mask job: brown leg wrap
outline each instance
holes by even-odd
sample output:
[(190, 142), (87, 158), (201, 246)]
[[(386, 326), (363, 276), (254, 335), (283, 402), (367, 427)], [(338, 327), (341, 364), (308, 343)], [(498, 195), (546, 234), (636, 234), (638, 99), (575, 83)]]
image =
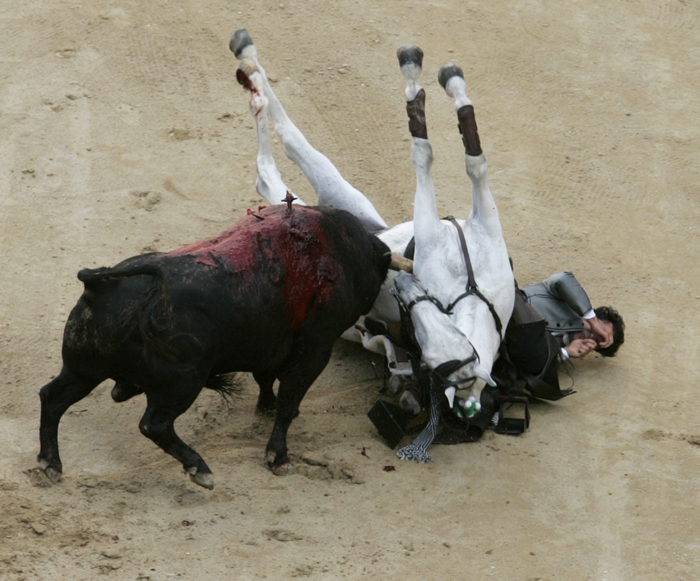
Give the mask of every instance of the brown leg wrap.
[(475, 117), (473, 105), (465, 105), (459, 109), (457, 113), (459, 122), (458, 124), (459, 130), (462, 135), (462, 140), (465, 147), (466, 154), (470, 156), (477, 156), (482, 154)]
[(407, 102), (406, 108), (409, 119), (408, 127), (412, 136), (427, 139), (427, 127), (425, 115), (425, 92), (422, 88), (413, 101)]

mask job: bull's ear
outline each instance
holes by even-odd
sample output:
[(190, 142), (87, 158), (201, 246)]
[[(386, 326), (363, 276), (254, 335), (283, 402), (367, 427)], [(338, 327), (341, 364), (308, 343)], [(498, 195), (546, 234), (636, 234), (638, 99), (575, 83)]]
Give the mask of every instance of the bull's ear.
[(475, 363), (474, 368), (474, 373), (478, 378), (482, 379), (490, 386), (495, 387), (496, 384), (484, 367), (479, 364), (480, 363)]

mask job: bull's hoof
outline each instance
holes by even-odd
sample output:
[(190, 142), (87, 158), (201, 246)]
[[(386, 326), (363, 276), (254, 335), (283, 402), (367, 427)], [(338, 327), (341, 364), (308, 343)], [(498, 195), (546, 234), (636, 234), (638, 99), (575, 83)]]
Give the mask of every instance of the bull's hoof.
[(407, 64), (414, 64), (421, 68), (422, 68), (423, 52), (418, 46), (412, 45), (404, 45), (397, 50), (397, 55), (400, 67), (402, 67)]
[(268, 417), (274, 417), (276, 410), (276, 405), (269, 406), (265, 406), (257, 405), (255, 411), (256, 414), (261, 416)]
[(267, 464), (270, 469), (275, 475), (280, 476), (284, 476), (289, 475), (293, 473), (293, 468), (292, 464), (288, 462), (280, 463), (276, 463), (277, 454), (273, 450), (269, 449), (266, 452), (266, 456)]
[(211, 491), (214, 487), (214, 482), (212, 473), (197, 472), (197, 468), (190, 468), (188, 471), (191, 481)]
[(276, 465), (273, 463), (270, 467), (273, 473), (277, 476), (285, 476), (293, 474), (293, 466), (291, 463), (287, 463), (280, 465)]
[(44, 472), (49, 479), (52, 483), (52, 484), (56, 484), (60, 482), (62, 478), (62, 473), (58, 471), (51, 467), (47, 467)]
[(241, 59), (244, 55), (242, 54), (245, 49), (251, 45), (254, 49), (254, 44), (246, 28), (240, 28), (234, 32), (230, 40), (229, 45), (230, 50), (233, 52), (236, 58)]
[(56, 484), (60, 482), (62, 477), (62, 472), (58, 469), (49, 465), (48, 461), (44, 460), (40, 460), (39, 463), (41, 469), (45, 474), (51, 482), (52, 484)]
[(447, 91), (446, 86), (448, 81), (452, 78), (456, 76), (464, 79), (463, 71), (460, 67), (455, 64), (446, 64), (441, 67), (438, 74), (438, 80), (443, 89)]

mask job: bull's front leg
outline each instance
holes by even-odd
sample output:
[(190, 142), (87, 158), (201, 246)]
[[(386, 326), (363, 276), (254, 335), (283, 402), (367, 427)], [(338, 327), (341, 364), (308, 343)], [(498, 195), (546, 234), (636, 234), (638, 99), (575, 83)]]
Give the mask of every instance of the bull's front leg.
[(255, 70), (260, 76), (262, 93), (269, 101), (268, 113), (273, 122), (276, 131), (284, 147), (286, 155), (301, 169), (311, 184), (317, 196), (319, 206), (346, 210), (355, 215), (371, 233), (387, 228), (386, 224), (370, 201), (358, 190), (345, 180), (338, 170), (328, 158), (313, 147), (290, 119), (267, 79), (265, 71), (258, 61), (257, 50), (246, 29), (242, 28), (234, 32), (229, 45), (236, 58), (243, 59), (249, 72)]
[(501, 224), (497, 208), (489, 187), (487, 178), (488, 166), (481, 147), (473, 106), (466, 93), (466, 84), (461, 68), (454, 64), (448, 64), (441, 67), (438, 77), (439, 82), (448, 95), (454, 99), (454, 104), (458, 119), (458, 124), (465, 150), (465, 159), (466, 171), (472, 183), (472, 218), (482, 223), (493, 236), (502, 237)]
[(333, 341), (328, 342), (327, 338), (320, 335), (306, 338), (303, 345), (297, 350), (294, 359), (288, 362), (278, 374), (280, 382), (277, 399), (277, 412), (272, 432), (266, 448), (266, 456), (270, 467), (274, 474), (279, 475), (291, 474), (292, 466), (289, 460), (286, 440), (289, 427), (292, 421), (299, 413), (299, 406), (305, 394), (326, 366), (331, 357)]

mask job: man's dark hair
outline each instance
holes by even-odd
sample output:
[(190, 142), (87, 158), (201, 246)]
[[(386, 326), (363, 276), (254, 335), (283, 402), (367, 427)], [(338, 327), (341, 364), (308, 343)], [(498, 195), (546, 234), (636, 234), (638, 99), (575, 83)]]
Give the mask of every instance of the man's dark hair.
[(613, 329), (613, 341), (611, 345), (605, 348), (597, 348), (596, 351), (606, 357), (613, 357), (619, 348), (624, 342), (624, 333), (625, 325), (623, 319), (616, 310), (609, 306), (602, 306), (595, 309), (595, 312), (598, 319), (612, 323)]

